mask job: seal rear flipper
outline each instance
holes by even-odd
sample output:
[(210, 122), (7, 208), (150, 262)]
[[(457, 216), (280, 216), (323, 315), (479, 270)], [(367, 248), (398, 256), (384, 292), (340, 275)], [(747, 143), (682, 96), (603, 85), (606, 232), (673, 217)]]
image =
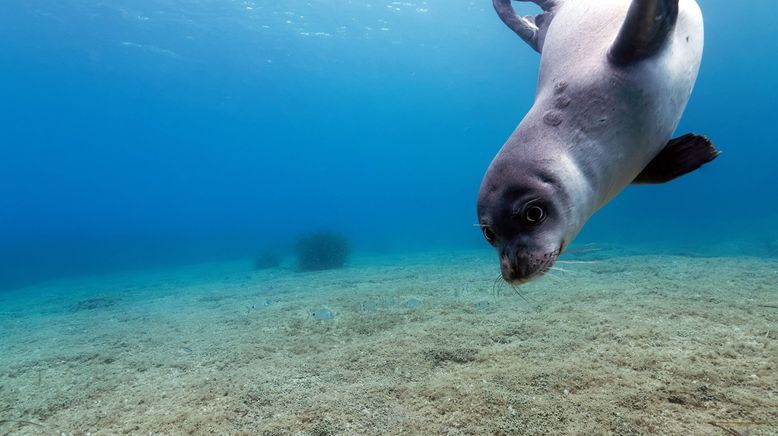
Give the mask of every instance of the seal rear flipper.
[(542, 8), (545, 13), (534, 16), (519, 17), (511, 4), (511, 0), (492, 0), (494, 8), (501, 20), (512, 30), (537, 52), (542, 52), (543, 43), (545, 38), (546, 31), (552, 20), (554, 12), (563, 0), (517, 0), (515, 1), (531, 2), (536, 4)]
[(634, 180), (632, 184), (657, 184), (667, 182), (698, 169), (703, 165), (715, 159), (720, 153), (707, 137), (690, 133), (671, 140)]
[(626, 65), (649, 57), (658, 52), (664, 45), (675, 26), (678, 15), (678, 0), (632, 0), (628, 13), (615, 41), (609, 51), (608, 56), (611, 62), (618, 65)]

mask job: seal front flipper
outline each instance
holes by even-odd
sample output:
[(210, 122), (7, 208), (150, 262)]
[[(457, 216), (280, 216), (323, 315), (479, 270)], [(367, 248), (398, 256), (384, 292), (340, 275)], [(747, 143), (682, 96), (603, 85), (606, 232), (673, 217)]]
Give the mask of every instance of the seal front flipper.
[(525, 2), (530, 1), (538, 5), (543, 9), (544, 13), (536, 16), (527, 16), (521, 17), (516, 14), (509, 0), (492, 0), (494, 8), (502, 21), (512, 30), (537, 52), (542, 52), (543, 43), (545, 38), (546, 31), (553, 17), (554, 12), (563, 0), (516, 0)]
[(655, 184), (664, 183), (691, 172), (699, 168), (703, 165), (715, 159), (720, 153), (707, 137), (694, 134), (687, 134), (671, 140), (659, 154), (653, 159), (635, 179), (632, 184)]
[(645, 59), (655, 54), (662, 48), (675, 27), (679, 9), (678, 4), (679, 0), (632, 0), (628, 13), (615, 41), (609, 51), (608, 56), (611, 62), (618, 65), (625, 65)]

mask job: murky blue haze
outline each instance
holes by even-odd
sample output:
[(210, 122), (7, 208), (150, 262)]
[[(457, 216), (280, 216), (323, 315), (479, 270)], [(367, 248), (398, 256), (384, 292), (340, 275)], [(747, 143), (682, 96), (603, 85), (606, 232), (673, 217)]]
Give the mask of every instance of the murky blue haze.
[[(0, 7), (0, 286), (7, 287), (63, 275), (248, 256), (266, 247), (288, 248), (301, 233), (325, 228), (347, 234), (357, 251), (488, 247), (474, 226), (476, 194), (486, 166), (532, 103), (539, 57), (498, 21), (488, 1), (228, 1), (6, 0)], [(613, 242), (634, 246), (690, 247), (765, 256), (761, 241), (776, 237), (778, 214), (778, 150), (775, 132), (778, 66), (777, 10), (771, 1), (732, 2), (700, 0), (706, 22), (706, 48), (699, 80), (678, 132), (708, 134), (724, 153), (712, 165), (667, 185), (631, 187), (589, 221), (578, 242)]]

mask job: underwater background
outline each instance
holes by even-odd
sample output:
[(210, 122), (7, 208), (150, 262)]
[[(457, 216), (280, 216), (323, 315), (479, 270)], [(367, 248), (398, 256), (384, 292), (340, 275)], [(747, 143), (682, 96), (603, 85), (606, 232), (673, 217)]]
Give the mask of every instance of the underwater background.
[[(477, 188), (489, 162), (532, 103), (539, 57), (501, 23), (488, 2), (298, 1), (27, 1), (5, 1), (0, 10), (2, 156), (0, 169), (0, 286), (6, 287), (64, 275), (249, 256), (266, 246), (288, 248), (300, 234), (313, 230), (335, 230), (348, 235), (357, 250), (413, 250), (446, 247), (487, 247), (474, 223)], [(778, 39), (773, 28), (777, 12), (769, 0), (754, 0), (744, 6), (713, 0), (701, 0), (706, 26), (706, 46), (699, 80), (677, 132), (707, 134), (724, 153), (715, 163), (667, 185), (630, 187), (590, 221), (577, 241), (684, 246), (764, 254), (764, 241), (775, 238), (778, 219), (778, 148), (769, 128), (775, 119)], [(519, 12), (532, 13), (534, 5), (516, 4)]]
[[(0, 3), (0, 435), (167, 434), (305, 435), (366, 434), (774, 435), (778, 433), (778, 145), (774, 132), (778, 94), (778, 9), (772, 1), (699, 0), (706, 24), (705, 49), (700, 75), (676, 136), (691, 132), (709, 136), (723, 154), (704, 168), (665, 185), (631, 186), (594, 216), (551, 273), (518, 289), (499, 280), (499, 261), (476, 225), (476, 195), (489, 162), (532, 104), (540, 57), (498, 20), (490, 1), (214, 0), (7, 0)], [(326, 262), (303, 255), (323, 242), (330, 254)], [(535, 5), (513, 2), (520, 14), (537, 13)]]

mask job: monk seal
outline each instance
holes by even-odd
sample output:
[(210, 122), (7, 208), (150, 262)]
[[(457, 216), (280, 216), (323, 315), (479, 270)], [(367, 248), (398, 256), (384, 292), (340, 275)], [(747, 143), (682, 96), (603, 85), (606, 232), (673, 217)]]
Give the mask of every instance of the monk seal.
[(536, 97), (532, 107), (490, 164), (481, 184), (477, 207), (479, 223), (485, 238), (499, 253), (502, 278), (513, 284), (524, 283), (547, 272), (593, 214), (631, 183), (663, 183), (690, 172), (713, 160), (719, 153), (707, 138), (692, 133), (670, 140), (689, 99), (700, 65), (703, 48), (703, 23), (701, 11), (695, 0), (529, 0), (543, 8), (541, 15), (518, 17), (509, 0), (493, 0), (493, 5), (503, 22), (541, 55)]

